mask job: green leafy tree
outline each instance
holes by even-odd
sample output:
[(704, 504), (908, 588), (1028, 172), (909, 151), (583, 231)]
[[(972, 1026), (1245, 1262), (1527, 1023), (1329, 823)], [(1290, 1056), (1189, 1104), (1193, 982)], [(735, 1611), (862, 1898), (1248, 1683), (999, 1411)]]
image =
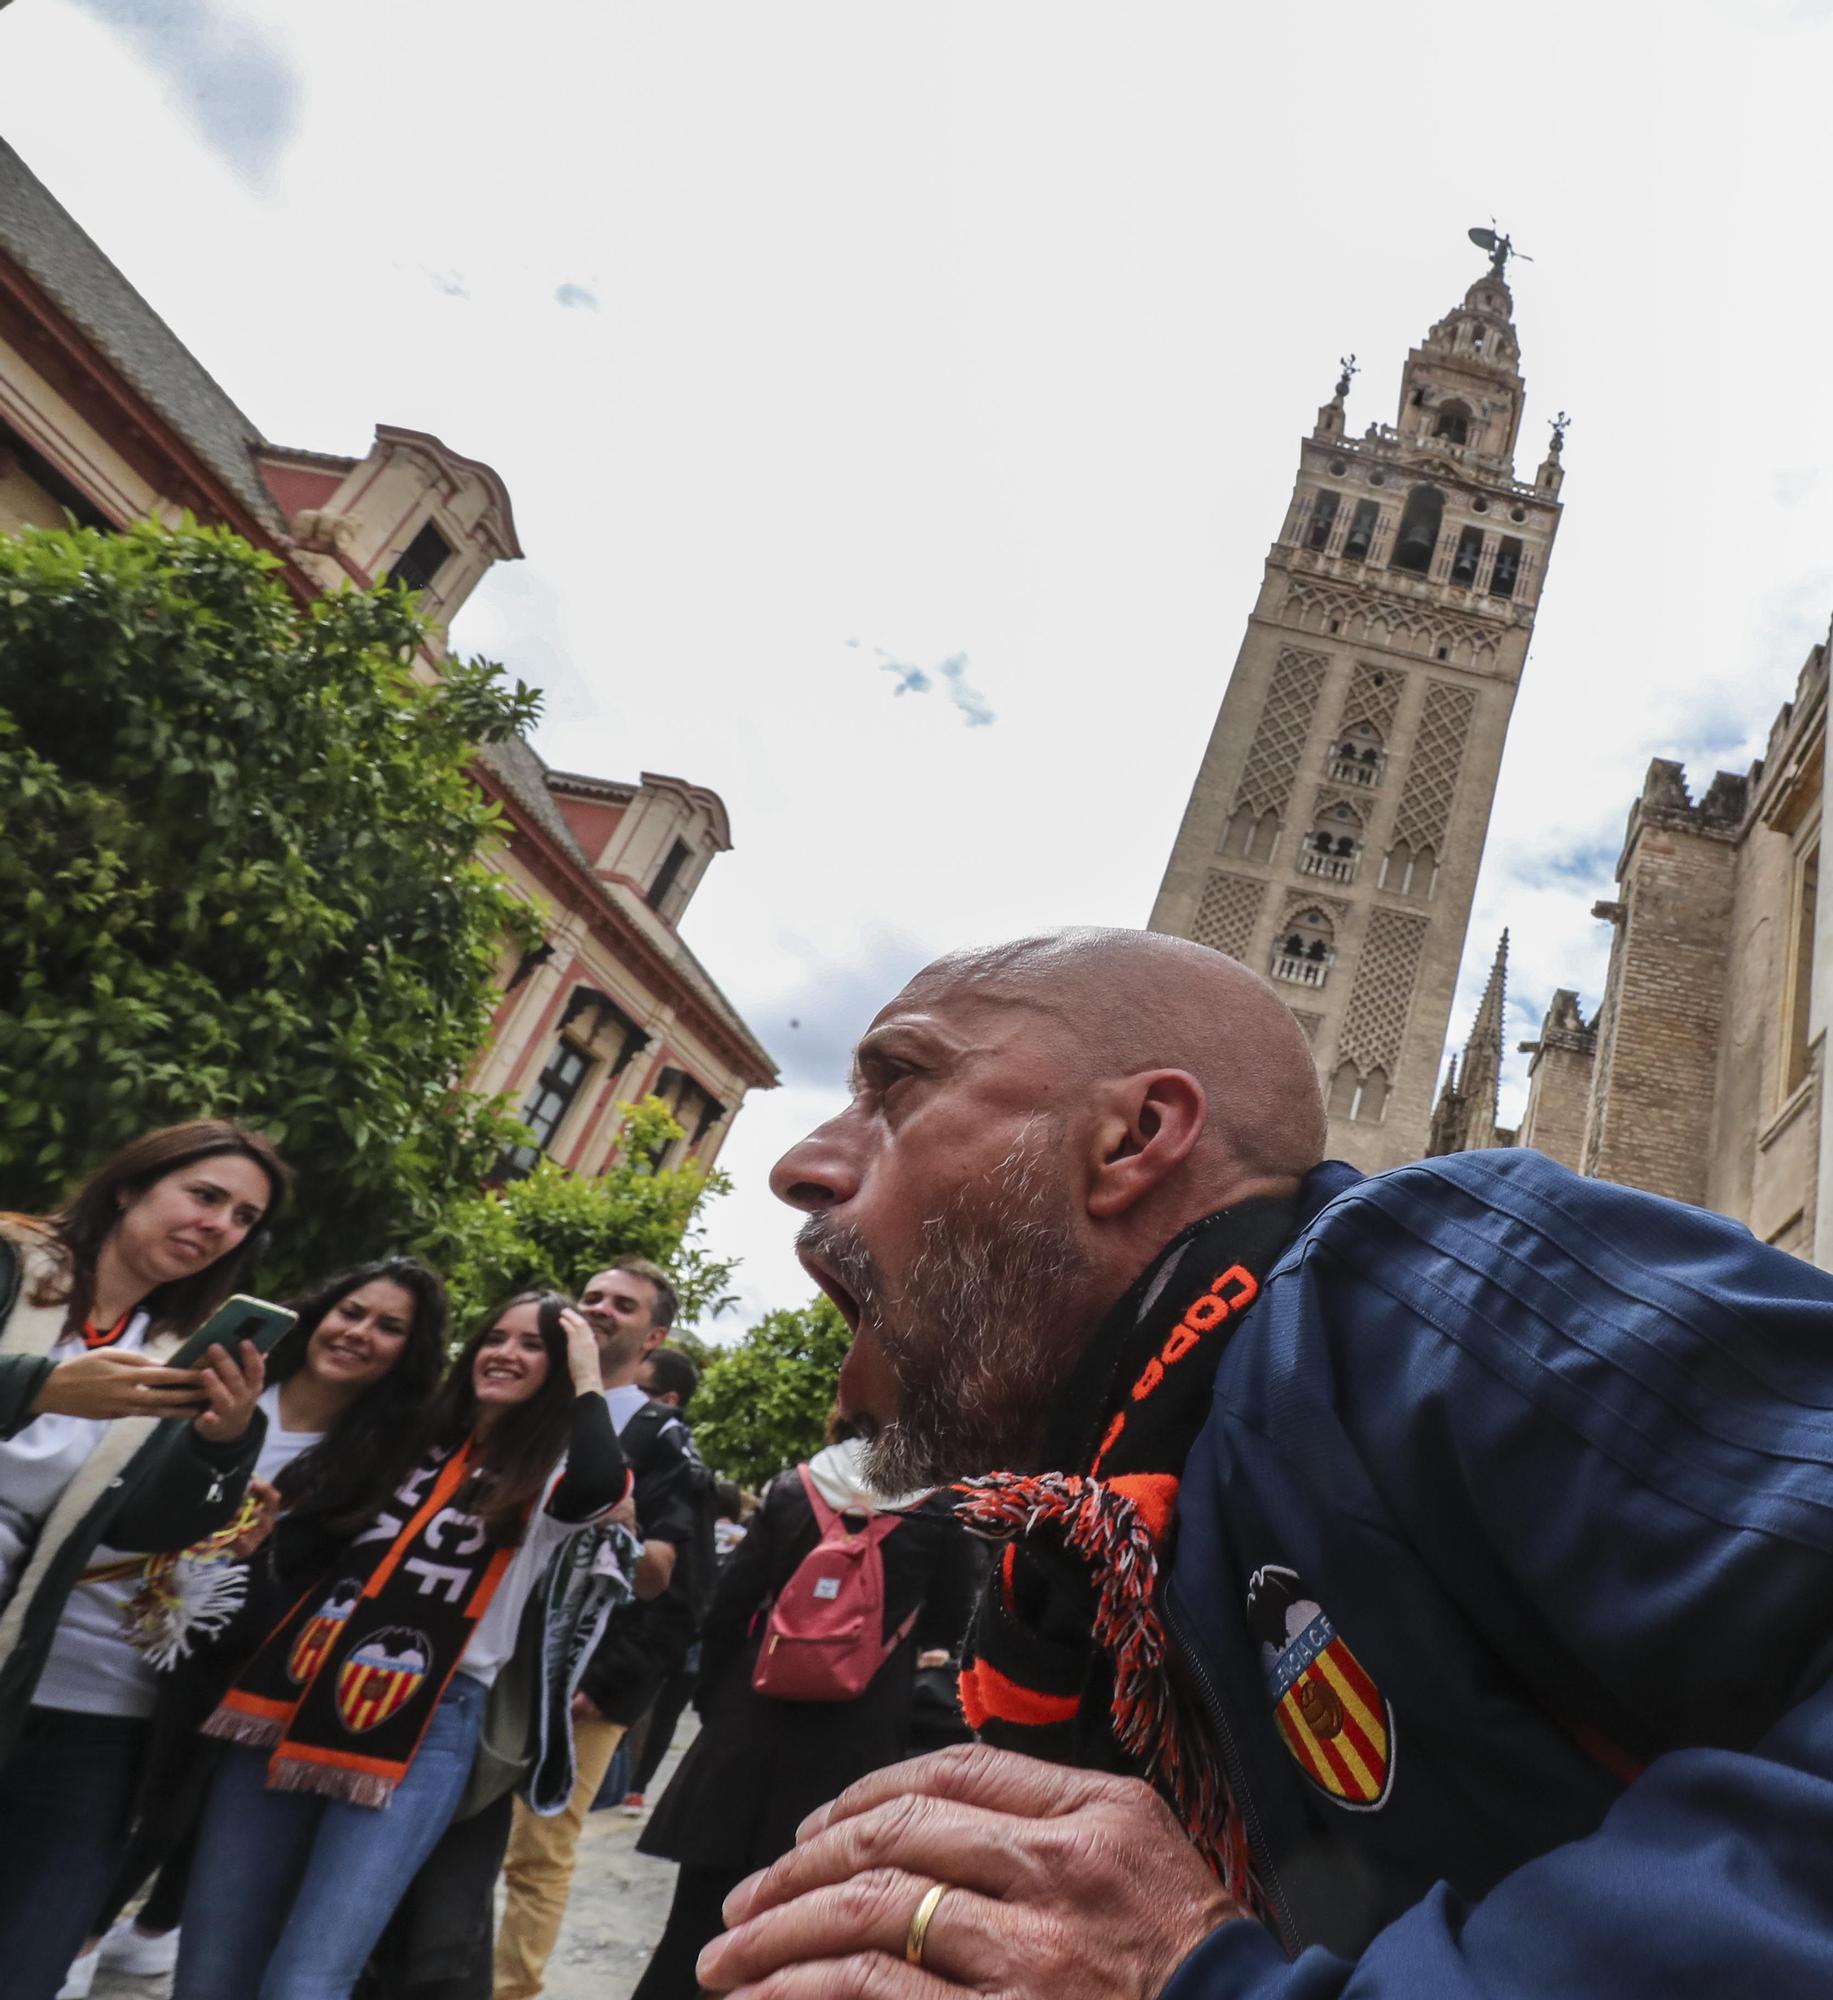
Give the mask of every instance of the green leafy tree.
[(303, 606), (276, 573), (281, 565), (228, 532), (188, 524), (173, 532), (148, 523), (119, 536), (75, 529), (0, 540), (0, 1031), (0, 1068), (11, 1081), (0, 1119), (0, 1206), (40, 1209), (108, 1149), (148, 1126), (197, 1115), (237, 1115), (270, 1131), (303, 1176), (273, 1284), (414, 1239), (481, 1177), (513, 1129), (495, 1104), (455, 1088), (487, 1036), (504, 939), (528, 935), (523, 908), (479, 856), (499, 834), (499, 820), (467, 773), (475, 748), (527, 726), (538, 698), (485, 663), (450, 662), (431, 686), (413, 672), (424, 629), (405, 593), (337, 591)]
[(820, 1295), (806, 1307), (783, 1309), (767, 1314), (737, 1345), (719, 1352), (706, 1368), (691, 1411), (697, 1445), (710, 1466), (753, 1489), (783, 1468), (806, 1458), (822, 1445), (827, 1419), (835, 1401), (838, 1374), (852, 1339), (843, 1317), (830, 1300)]
[(727, 1176), (690, 1163), (654, 1171), (648, 1163), (661, 1148), (680, 1138), (683, 1130), (660, 1100), (652, 1098), (639, 1106), (622, 1106), (627, 1116), (616, 1161), (600, 1177), (576, 1179), (544, 1159), (527, 1176), (453, 1204), (421, 1247), (446, 1277), (459, 1326), (520, 1291), (555, 1289), (573, 1296), (593, 1274), (624, 1257), (646, 1257), (666, 1269), (681, 1295), (680, 1326), (685, 1330), (729, 1304), (731, 1263), (713, 1257), (704, 1246), (700, 1214), (707, 1201), (730, 1188)]

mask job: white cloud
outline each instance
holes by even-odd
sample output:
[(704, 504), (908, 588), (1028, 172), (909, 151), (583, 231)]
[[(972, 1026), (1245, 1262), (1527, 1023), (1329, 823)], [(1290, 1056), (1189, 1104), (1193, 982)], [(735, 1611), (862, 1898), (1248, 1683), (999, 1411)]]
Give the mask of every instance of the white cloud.
[[(939, 0), (929, 7), (618, 9), (529, 0), (513, 24), (481, 0), (237, 1), (236, 26), (282, 59), (295, 84), (216, 125), (143, 50), (77, 4), (0, 13), (0, 117), (9, 138), (270, 434), (299, 445), (359, 450), (378, 419), (431, 430), (503, 474), (530, 559), (491, 578), (454, 635), (550, 689), (547, 744), (572, 769), (681, 771), (727, 797), (736, 841), (695, 896), (689, 938), (773, 1050), (812, 1037), (793, 1087), (747, 1105), (727, 1151), (741, 1184), (716, 1217), (759, 1306), (806, 1295), (763, 1175), (773, 1154), (839, 1098), (834, 1054), (916, 961), (955, 944), (1065, 922), (1144, 922), (1293, 482), (1299, 439), (1353, 347), (1352, 425), (1392, 417), (1404, 354), (1482, 268), (1463, 231), (1494, 213), (1536, 260), (1513, 273), (1531, 402), (1520, 457), (1531, 470), (1556, 409), (1572, 411), (1565, 516), (1497, 800), (1453, 1038), (1461, 1041), (1502, 925), (1513, 928), (1513, 1040), (1558, 984), (1597, 998), (1608, 934), (1589, 917), (1650, 755), (1685, 756), (1697, 786), (1755, 753), (1833, 605), (1833, 557), (1816, 469), (1833, 461), (1822, 347), (1833, 280), (1815, 255), (1830, 192), (1821, 95), (1833, 22), (1788, 0), (1733, 9), (1677, 0), (1652, 36), (1642, 11), (1549, 0), (1532, 21), (1424, 0), (1404, 13), (1325, 0), (1303, 10)], [(834, 634), (883, 635), (950, 700), (897, 699)], [(616, 309), (555, 311), (556, 273), (583, 272)], [(991, 686), (1001, 727), (973, 726), (974, 681)], [(463, 273), (463, 312), (427, 275)], [(236, 117), (243, 171), (222, 171)]]

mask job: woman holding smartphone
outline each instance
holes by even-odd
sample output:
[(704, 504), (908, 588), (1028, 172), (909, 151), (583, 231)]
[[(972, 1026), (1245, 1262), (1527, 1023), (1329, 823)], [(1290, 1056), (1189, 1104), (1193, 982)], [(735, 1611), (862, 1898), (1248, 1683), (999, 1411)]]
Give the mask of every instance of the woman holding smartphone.
[(0, 1218), (0, 1959), (10, 2000), (51, 2000), (119, 1859), (152, 1703), (120, 1631), (126, 1588), (83, 1581), (85, 1571), (134, 1552), (180, 1549), (225, 1525), (239, 1509), (262, 1431), (255, 1409), (265, 1376), (252, 1342), (237, 1356), (215, 1347), (199, 1369), (169, 1369), (162, 1360), (233, 1291), (292, 1176), (268, 1139), (225, 1121), (201, 1120), (149, 1133), (116, 1153), (53, 1215)]
[[(376, 1513), (407, 1472), (445, 1365), (448, 1310), (440, 1278), (418, 1261), (396, 1255), (344, 1272), (294, 1304), (297, 1325), (271, 1357), (259, 1406), (267, 1422), (251, 1484), (263, 1515), (236, 1550), (248, 1556), (245, 1597), (228, 1627), (155, 1678), (149, 1662), (143, 1669), (157, 1693), (152, 1746), (141, 1786), (142, 1809), (128, 1851), (91, 1929), (108, 1936), (90, 1940), (71, 1968), (58, 2000), (82, 2000), (100, 1967), (139, 1977), (172, 1972), (193, 1843), (215, 1761), (196, 1734), (237, 1671), (306, 1588)], [(158, 1879), (135, 1919), (114, 1920), (156, 1869)]]
[(486, 1320), (455, 1360), (423, 1432), (423, 1456), (385, 1508), (281, 1621), (229, 1690), (206, 1730), (231, 1742), (207, 1804), (181, 1930), (174, 2000), (335, 2000), (350, 1993), (393, 1910), (456, 1810), (472, 1768), (488, 1688), (513, 1649), (525, 1603), (562, 1543), (601, 1523), (632, 1483), (600, 1387), (597, 1343), (589, 1325), (561, 1300), (527, 1294), (508, 1301)]

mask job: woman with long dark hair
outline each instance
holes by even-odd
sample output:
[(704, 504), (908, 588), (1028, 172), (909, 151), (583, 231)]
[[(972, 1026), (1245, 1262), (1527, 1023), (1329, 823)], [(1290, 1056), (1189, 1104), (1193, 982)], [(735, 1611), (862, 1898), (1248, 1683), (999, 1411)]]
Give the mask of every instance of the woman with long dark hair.
[(117, 1152), (55, 1213), (0, 1219), (0, 1955), (11, 2000), (51, 2000), (118, 1862), (153, 1703), (138, 1655), (123, 1631), (131, 1585), (84, 1578), (138, 1552), (179, 1550), (226, 1525), (240, 1507), (264, 1426), (256, 1411), (264, 1365), (251, 1342), (235, 1357), (216, 1347), (200, 1369), (174, 1370), (164, 1360), (243, 1280), (292, 1175), (263, 1135), (222, 1120), (199, 1120), (149, 1133)]
[[(410, 1257), (390, 1256), (341, 1274), (293, 1303), (297, 1325), (271, 1357), (260, 1405), (268, 1423), (250, 1487), (274, 1521), (270, 1533), (257, 1528), (236, 1551), (249, 1554), (241, 1603), (223, 1631), (190, 1650), (159, 1682), (154, 1738), (133, 1840), (91, 1930), (106, 1933), (98, 1954), (94, 1935), (72, 1967), (58, 2000), (81, 2000), (101, 1967), (143, 1977), (173, 1970), (194, 1837), (214, 1764), (196, 1733), (233, 1676), (299, 1595), (375, 1513), (408, 1470), (444, 1368), (448, 1313), (443, 1285), (434, 1273)], [(114, 1921), (156, 1869), (157, 1881), (135, 1918)]]
[(564, 1541), (597, 1525), (631, 1485), (600, 1388), (597, 1344), (589, 1324), (560, 1299), (529, 1294), (508, 1301), (486, 1319), (455, 1360), (424, 1429), (425, 1452), (383, 1511), (285, 1616), (232, 1686), (206, 1728), (231, 1744), (210, 1792), (181, 1929), (175, 2000), (339, 2000), (350, 1993), (395, 1906), (455, 1812), (473, 1765), (488, 1688), (511, 1653), (527, 1599)]

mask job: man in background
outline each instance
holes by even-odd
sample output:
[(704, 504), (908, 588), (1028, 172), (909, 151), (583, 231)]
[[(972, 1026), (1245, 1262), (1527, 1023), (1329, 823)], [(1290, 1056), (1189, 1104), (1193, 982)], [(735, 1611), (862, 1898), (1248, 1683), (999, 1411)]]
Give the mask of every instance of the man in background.
[[(647, 1710), (631, 1728), (627, 1741), (631, 1771), (621, 1809), (632, 1818), (641, 1815), (647, 1808), (647, 1791), (670, 1747), (682, 1713), (693, 1690), (699, 1667), (699, 1631), (714, 1580), (697, 1517), (694, 1546), (676, 1559), (692, 1561), (696, 1574), (668, 1592), (661, 1604), (678, 1637), (685, 1633), (688, 1643)], [(654, 1409), (673, 1408), (683, 1419), (699, 1383), (699, 1372), (690, 1356), (665, 1344), (647, 1358), (640, 1379)], [(700, 1514), (707, 1512), (706, 1495), (701, 1496)]]

